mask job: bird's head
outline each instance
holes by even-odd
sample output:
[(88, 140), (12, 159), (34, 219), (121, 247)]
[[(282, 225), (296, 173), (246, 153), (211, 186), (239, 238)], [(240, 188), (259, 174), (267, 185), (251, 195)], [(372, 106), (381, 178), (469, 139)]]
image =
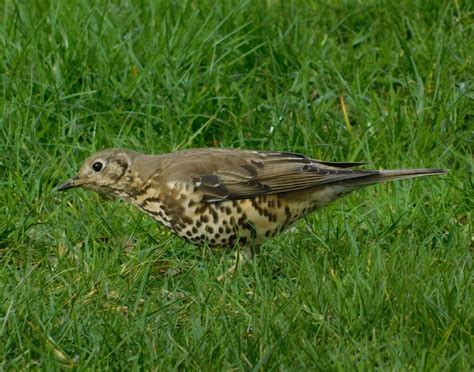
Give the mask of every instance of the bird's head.
[(134, 159), (139, 154), (132, 151), (124, 149), (108, 149), (99, 152), (93, 155), (86, 160), (75, 177), (70, 179), (59, 186), (57, 190), (62, 191), (77, 187), (82, 187), (106, 194), (115, 194), (123, 187), (129, 170)]

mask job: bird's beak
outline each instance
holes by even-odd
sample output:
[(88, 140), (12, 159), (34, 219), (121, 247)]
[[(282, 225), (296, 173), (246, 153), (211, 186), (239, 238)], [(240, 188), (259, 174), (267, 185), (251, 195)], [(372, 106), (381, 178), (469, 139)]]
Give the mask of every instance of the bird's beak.
[(73, 188), (81, 186), (83, 182), (80, 182), (80, 180), (77, 176), (75, 177), (74, 177), (61, 184), (57, 189), (59, 191), (64, 191)]

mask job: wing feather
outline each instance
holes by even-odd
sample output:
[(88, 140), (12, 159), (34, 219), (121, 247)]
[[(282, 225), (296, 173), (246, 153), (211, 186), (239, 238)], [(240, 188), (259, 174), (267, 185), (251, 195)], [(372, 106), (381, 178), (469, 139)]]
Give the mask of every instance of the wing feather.
[(214, 202), (247, 198), (260, 195), (292, 192), (330, 183), (376, 174), (376, 171), (354, 171), (346, 168), (358, 166), (365, 163), (336, 163), (314, 160), (301, 154), (282, 152), (263, 152), (228, 149), (200, 149), (196, 150), (186, 150), (173, 153), (171, 157), (164, 156), (161, 160), (161, 173), (166, 177), (165, 181), (174, 181), (178, 180), (192, 183), (194, 187), (194, 192), (201, 193), (204, 201)]

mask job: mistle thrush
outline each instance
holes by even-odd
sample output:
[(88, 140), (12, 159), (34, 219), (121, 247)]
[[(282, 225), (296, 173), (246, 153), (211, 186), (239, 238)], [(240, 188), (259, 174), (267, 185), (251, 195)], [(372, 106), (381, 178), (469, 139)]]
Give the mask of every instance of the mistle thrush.
[(124, 149), (109, 149), (101, 151), (87, 159), (76, 176), (61, 185), (58, 190), (82, 187), (120, 198), (130, 203), (170, 229), (175, 234), (194, 244), (215, 247), (230, 247), (253, 244), (257, 246), (286, 228), (302, 217), (355, 190), (372, 184), (399, 179), (440, 174), (446, 171), (439, 169), (363, 170), (350, 170), (364, 163), (318, 161), (295, 153), (271, 151), (252, 151), (232, 149), (204, 148), (179, 151), (162, 155), (147, 155)]

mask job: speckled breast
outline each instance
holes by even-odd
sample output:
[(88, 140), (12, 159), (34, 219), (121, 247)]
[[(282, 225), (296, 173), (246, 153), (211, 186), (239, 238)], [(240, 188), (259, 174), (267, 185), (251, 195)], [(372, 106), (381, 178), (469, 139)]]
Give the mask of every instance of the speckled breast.
[(206, 243), (212, 247), (233, 247), (238, 243), (242, 245), (259, 244), (286, 228), (303, 215), (308, 213), (315, 208), (307, 202), (289, 202), (277, 195), (263, 195), (248, 199), (224, 201), (213, 203), (208, 203), (197, 201), (191, 197), (176, 198), (171, 201), (164, 197), (152, 197), (146, 198), (136, 206), (170, 229), (177, 235), (194, 244), (201, 245)]

